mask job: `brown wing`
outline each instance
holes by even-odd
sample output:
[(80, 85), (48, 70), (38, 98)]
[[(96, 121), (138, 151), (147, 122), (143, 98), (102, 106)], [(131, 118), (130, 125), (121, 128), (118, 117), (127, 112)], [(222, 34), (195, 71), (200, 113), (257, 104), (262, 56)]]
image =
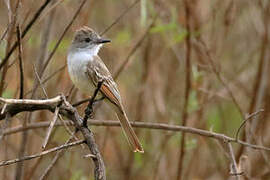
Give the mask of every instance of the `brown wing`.
[(125, 112), (124, 111), (121, 101), (120, 94), (117, 88), (117, 86), (112, 77), (106, 66), (98, 56), (95, 56), (92, 61), (88, 62), (87, 73), (89, 78), (93, 83), (96, 87), (98, 83), (99, 82), (103, 82), (101, 87), (101, 91), (108, 100), (117, 106), (115, 109), (120, 122), (126, 136), (134, 152), (143, 152), (143, 149), (136, 135), (129, 122)]
[(112, 77), (109, 71), (106, 66), (103, 62), (98, 56), (94, 56), (92, 61), (89, 62), (87, 66), (87, 74), (90, 80), (93, 82), (94, 86), (97, 86), (98, 82), (103, 82), (100, 90), (108, 100), (109, 100), (114, 104), (121, 107), (122, 106), (120, 94), (118, 90), (117, 86)]

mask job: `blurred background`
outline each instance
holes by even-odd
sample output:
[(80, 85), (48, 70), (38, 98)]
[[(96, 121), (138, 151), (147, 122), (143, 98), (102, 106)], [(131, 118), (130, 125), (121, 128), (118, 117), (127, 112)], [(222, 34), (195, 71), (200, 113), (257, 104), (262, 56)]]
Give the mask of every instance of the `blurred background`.
[[(249, 114), (263, 110), (248, 120), (238, 137), (250, 143), (270, 146), (269, 120), (270, 106), (270, 46), (269, 42), (270, 14), (270, 0), (229, 0), (225, 1), (215, 0), (162, 0), (150, 1), (116, 0), (86, 1), (70, 28), (66, 29), (83, 0), (51, 0), (22, 40), (22, 54), (24, 74), (24, 98), (43, 99), (61, 94), (69, 95), (68, 99), (72, 104), (88, 97), (76, 89), (72, 89), (72, 83), (68, 75), (66, 64), (67, 52), (75, 31), (84, 24), (101, 33), (114, 22), (116, 23), (102, 36), (113, 40), (102, 48), (99, 54), (113, 75), (119, 73), (116, 80), (130, 121), (137, 121), (189, 126), (219, 133), (234, 137), (241, 123)], [(105, 162), (108, 179), (115, 180), (139, 179), (152, 180), (187, 179), (230, 179), (230, 161), (221, 143), (213, 139), (186, 133), (184, 142), (182, 133), (163, 130), (156, 130), (135, 128), (145, 150), (144, 154), (132, 153), (119, 127), (100, 127), (91, 126)], [(16, 39), (16, 25), (18, 24), (23, 31), (45, 1), (23, 0), (1, 0), (0, 5), (0, 60), (4, 58)], [(82, 157), (90, 151), (77, 146), (65, 151), (48, 175), (46, 179), (93, 179), (93, 161)], [(5, 136), (0, 145), (0, 161), (41, 152), (41, 147), (48, 128), (38, 128)], [(243, 174), (242, 179), (270, 179), (269, 153), (246, 148), (234, 143), (235, 158)], [(0, 167), (0, 179), (38, 179), (53, 160), (55, 152), (50, 155), (16, 164)], [(7, 98), (19, 98), (20, 76), (18, 50), (15, 51), (0, 72), (0, 96)], [(27, 124), (52, 120), (53, 114), (47, 111), (40, 111), (31, 113), (21, 113), (10, 119), (7, 129)], [(64, 127), (55, 127), (47, 148), (52, 148), (65, 143), (70, 136)], [(118, 120), (107, 104), (99, 103), (95, 108), (95, 120)], [(54, 54), (49, 58), (65, 29), (67, 30)], [(86, 103), (78, 107), (79, 113), (83, 115)], [(181, 147), (184, 152), (180, 159)], [(118, 21), (117, 18), (126, 11)], [(0, 125), (5, 126), (2, 120)]]

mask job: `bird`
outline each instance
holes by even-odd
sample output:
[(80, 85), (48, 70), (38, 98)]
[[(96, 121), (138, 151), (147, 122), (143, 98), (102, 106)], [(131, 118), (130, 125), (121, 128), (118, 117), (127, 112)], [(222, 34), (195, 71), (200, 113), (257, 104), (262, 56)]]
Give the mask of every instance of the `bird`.
[(101, 84), (100, 89), (98, 95), (99, 97), (104, 96), (106, 101), (112, 108), (116, 114), (119, 120), (124, 133), (133, 151), (143, 153), (144, 151), (142, 146), (139, 140), (131, 126), (125, 111), (117, 85), (112, 76), (110, 72), (102, 60), (98, 55), (98, 53), (103, 44), (111, 42), (110, 40), (102, 38), (99, 34), (89, 27), (87, 26), (83, 26), (76, 31), (69, 49), (67, 57), (67, 62), (68, 70), (70, 78), (75, 86), (80, 90), (88, 95), (92, 95), (100, 82)]

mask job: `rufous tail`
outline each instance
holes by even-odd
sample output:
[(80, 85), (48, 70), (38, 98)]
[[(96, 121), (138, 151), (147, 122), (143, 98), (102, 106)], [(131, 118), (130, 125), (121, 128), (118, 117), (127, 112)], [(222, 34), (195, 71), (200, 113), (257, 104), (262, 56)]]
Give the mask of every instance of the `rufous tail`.
[(125, 113), (125, 112), (120, 109), (117, 109), (116, 112), (121, 125), (123, 129), (124, 133), (128, 140), (128, 141), (132, 148), (134, 152), (137, 152), (144, 153), (144, 151), (140, 142), (139, 141), (139, 140), (131, 126)]

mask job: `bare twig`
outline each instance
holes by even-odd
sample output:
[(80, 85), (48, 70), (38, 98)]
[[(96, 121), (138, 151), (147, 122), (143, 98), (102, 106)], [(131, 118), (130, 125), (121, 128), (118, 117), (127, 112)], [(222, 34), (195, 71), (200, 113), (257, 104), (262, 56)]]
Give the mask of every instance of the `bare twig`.
[(212, 56), (209, 49), (206, 44), (202, 39), (199, 39), (200, 44), (202, 45), (206, 54), (208, 58), (208, 60), (211, 66), (212, 71), (213, 71), (217, 78), (225, 88), (229, 94), (233, 102), (237, 108), (243, 119), (244, 119), (244, 114), (241, 108), (241, 107), (237, 101), (232, 91), (225, 81), (220, 72), (216, 67)]
[(0, 39), (0, 45), (3, 39), (4, 39), (8, 32), (9, 24), (8, 26), (5, 30)]
[[(41, 79), (38, 72), (37, 71), (37, 70), (34, 64), (33, 63), (33, 68), (36, 78), (39, 83), (40, 86), (43, 92), (43, 93), (48, 100), (48, 96), (46, 92), (45, 88), (42, 83)], [(35, 91), (32, 91), (33, 94)], [(38, 87), (37, 84), (36, 87)]]
[(72, 104), (75, 108), (76, 107), (82, 104), (90, 101), (91, 99), (91, 97), (89, 98), (84, 99)]
[(232, 143), (227, 143), (227, 144), (229, 151), (231, 162), (232, 163), (231, 168), (231, 174), (236, 177), (237, 180), (240, 180), (240, 177), (237, 169), (237, 165), (234, 154), (232, 145), (230, 144)]
[(1, 114), (4, 114), (5, 110), (6, 110), (7, 104), (5, 103), (1, 111)]
[(16, 27), (17, 33), (18, 49), (18, 53), (19, 51), (18, 56), (19, 61), (20, 77), (20, 93), (19, 98), (22, 99), (23, 99), (24, 89), (24, 75), (23, 68), (22, 53), (21, 37), (20, 33), (21, 34), (19, 26)]
[(84, 126), (87, 127), (87, 122), (88, 118), (92, 118), (93, 114), (92, 115), (93, 111), (93, 105), (95, 101), (95, 99), (103, 83), (103, 81), (99, 81), (101, 82), (98, 82), (97, 86), (94, 92), (94, 93), (89, 101), (89, 103), (85, 110), (85, 114), (83, 120)]
[[(183, 108), (181, 120), (182, 120), (182, 125), (185, 126), (188, 118), (188, 113), (187, 111), (188, 107), (191, 84), (191, 49), (192, 51), (191, 42), (191, 38), (190, 33), (191, 35), (190, 18), (190, 10), (188, 2), (188, 0), (185, 0), (185, 10), (186, 24), (186, 28), (188, 33), (185, 40), (186, 48), (186, 63), (185, 61), (186, 66), (186, 70), (185, 89), (185, 93), (184, 106)], [(183, 165), (184, 158), (185, 154), (185, 133), (183, 133), (180, 140), (180, 144), (179, 157), (177, 175), (177, 179), (180, 180), (182, 179)]]
[[(17, 20), (17, 13), (19, 1), (17, 0), (15, 10), (13, 13), (12, 8), (12, 7), (10, 3), (10, 0), (5, 0), (5, 3), (7, 7), (8, 13), (8, 18), (7, 35), (6, 42), (5, 55), (7, 55), (10, 50), (12, 43), (12, 41), (14, 33), (13, 33)], [(8, 67), (9, 66), (5, 66), (2, 71), (1, 73), (0, 90), (0, 95), (2, 95), (4, 90), (6, 86), (7, 85), (5, 81), (7, 73)], [(3, 61), (2, 59), (1, 62)]]
[[(62, 150), (58, 151), (51, 163), (49, 165), (44, 172), (40, 177), (39, 180), (42, 180), (46, 178), (54, 165), (55, 165), (58, 159), (60, 158), (64, 151), (64, 149), (60, 149)], [(77, 132), (74, 132), (66, 142), (65, 145), (67, 145), (71, 141), (74, 136), (75, 138), (75, 133)]]
[(53, 128), (56, 122), (59, 112), (59, 107), (56, 107), (55, 113), (52, 121), (51, 122), (49, 127), (47, 133), (46, 137), (42, 146), (43, 150), (45, 148), (47, 144)]
[[(60, 72), (65, 69), (66, 65), (65, 63), (64, 65), (56, 70), (52, 73), (45, 79), (41, 81), (41, 84), (45, 84), (46, 83), (52, 78)], [(28, 94), (33, 92), (33, 89), (29, 90), (29, 91), (25, 93), (25, 96), (29, 95)]]
[(42, 81), (42, 84), (46, 83), (46, 82), (56, 75), (56, 74), (60, 72), (66, 68), (66, 64), (64, 64), (64, 65), (60, 67), (60, 68), (56, 70), (52, 73), (45, 79)]
[(8, 126), (10, 115), (8, 112), (6, 115), (4, 124), (0, 127), (0, 143), (2, 139), (3, 138), (5, 129), (8, 127)]
[(241, 129), (246, 123), (246, 122), (255, 116), (256, 116), (260, 113), (264, 111), (265, 110), (261, 109), (253, 113), (248, 115), (243, 121), (239, 127), (236, 134), (235, 139), (238, 140), (239, 138), (239, 134)]
[(81, 144), (85, 142), (84, 140), (80, 140), (78, 141), (62, 145), (61, 146), (50, 149), (37, 154), (26, 156), (24, 156), (24, 157), (11, 160), (4, 161), (0, 162), (0, 166), (4, 166), (20, 162), (27, 160), (29, 160), (39, 157), (43, 156), (56, 151), (63, 149), (69, 148), (73, 146), (75, 146)]
[(83, 156), (85, 158), (92, 158), (96, 157), (92, 154), (88, 154)]

